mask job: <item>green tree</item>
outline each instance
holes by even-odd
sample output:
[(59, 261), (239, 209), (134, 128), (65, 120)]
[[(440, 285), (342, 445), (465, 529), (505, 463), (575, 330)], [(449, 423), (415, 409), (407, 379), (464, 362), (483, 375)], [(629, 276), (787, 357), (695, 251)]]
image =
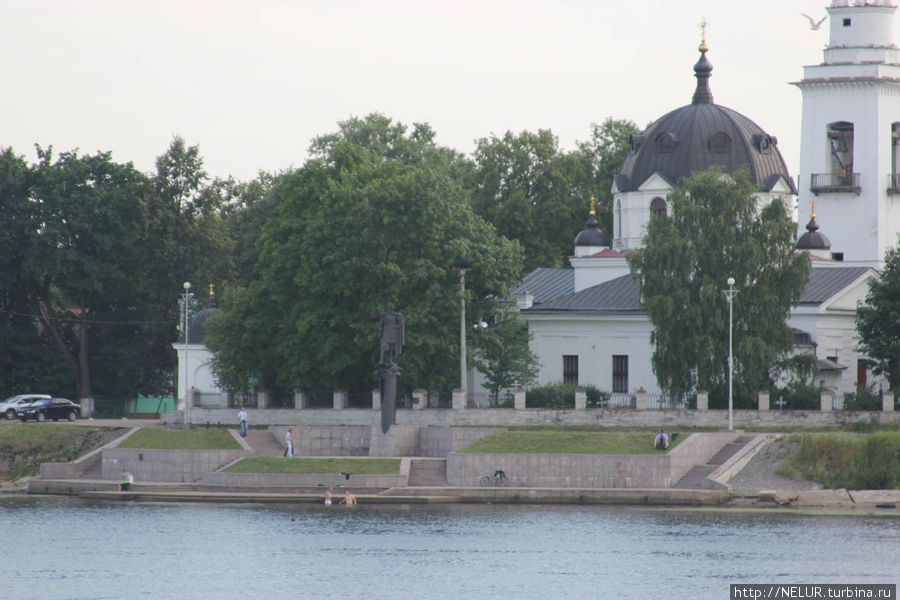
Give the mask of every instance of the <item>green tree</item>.
[(520, 243), (524, 247), (526, 269), (530, 270), (540, 266), (563, 267), (565, 258), (572, 253), (572, 243), (587, 215), (591, 191), (587, 192), (576, 184), (590, 181), (589, 162), (578, 152), (564, 153), (560, 151), (557, 138), (547, 129), (535, 133), (524, 131), (518, 134), (508, 132), (502, 137), (494, 136), (478, 140), (475, 152), (476, 169), (472, 176), (472, 206), (477, 214), (494, 225), (501, 234)]
[(793, 335), (785, 322), (791, 305), (797, 302), (809, 276), (809, 257), (793, 252), (795, 228), (779, 198), (760, 208), (746, 170), (729, 177), (713, 169), (693, 175), (670, 194), (671, 216), (650, 219), (643, 252), (630, 255), (631, 271), (640, 278), (642, 302), (655, 329), (650, 338), (654, 348), (652, 365), (662, 388), (676, 397), (685, 397), (702, 388), (721, 398), (727, 389), (728, 367), (728, 304), (724, 293), (728, 277), (736, 279), (733, 309), (733, 332), (735, 397), (747, 398), (771, 385), (770, 370), (792, 347)]
[(216, 374), (237, 388), (245, 387), (254, 373), (265, 387), (362, 390), (372, 387), (378, 354), (378, 316), (393, 302), (406, 318), (407, 343), (397, 361), (402, 369), (401, 385), (445, 388), (456, 382), (458, 358), (459, 280), (453, 263), (467, 259), (474, 264), (466, 280), (472, 310), (503, 296), (521, 275), (521, 248), (501, 237), (472, 211), (461, 180), (466, 170), (464, 158), (434, 143), (434, 134), (427, 125), (415, 124), (411, 130), (379, 114), (341, 122), (338, 132), (313, 140), (310, 159), (301, 169), (279, 176), (272, 189), (275, 216), (264, 223), (257, 274), (245, 291), (229, 297), (221, 312), (208, 321), (208, 345), (217, 353)]
[(526, 386), (534, 381), (538, 373), (538, 359), (530, 349), (529, 344), (531, 336), (526, 322), (506, 304), (500, 304), (496, 313), (495, 323), (485, 328), (478, 328), (472, 338), (474, 367), (484, 375), (492, 400), (497, 403), (500, 391), (516, 386)]
[(900, 384), (900, 250), (892, 248), (885, 254), (885, 265), (879, 279), (871, 283), (866, 298), (866, 302), (857, 308), (856, 323), (860, 336), (860, 347), (874, 362), (874, 371), (887, 376), (891, 390), (896, 390)]
[(579, 186), (586, 190), (579, 195), (594, 195), (597, 201), (597, 213), (596, 217), (600, 224), (599, 228), (611, 234), (613, 226), (612, 197), (610, 190), (615, 176), (619, 171), (629, 150), (631, 136), (641, 133), (634, 121), (607, 117), (601, 124), (593, 123), (591, 127), (591, 138), (578, 144), (579, 151), (587, 165), (586, 171), (590, 177), (589, 182), (581, 182)]

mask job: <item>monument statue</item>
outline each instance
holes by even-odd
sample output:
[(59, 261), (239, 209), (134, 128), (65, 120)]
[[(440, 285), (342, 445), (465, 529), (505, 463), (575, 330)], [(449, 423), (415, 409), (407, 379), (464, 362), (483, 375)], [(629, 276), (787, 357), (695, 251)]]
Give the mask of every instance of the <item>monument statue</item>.
[(395, 423), (395, 416), (397, 385), (397, 377), (400, 371), (394, 360), (400, 353), (405, 342), (405, 320), (402, 314), (394, 309), (394, 304), (388, 304), (388, 310), (380, 314), (380, 360), (376, 372), (380, 382), (381, 406), (381, 421), (383, 433), (387, 433), (391, 425)]

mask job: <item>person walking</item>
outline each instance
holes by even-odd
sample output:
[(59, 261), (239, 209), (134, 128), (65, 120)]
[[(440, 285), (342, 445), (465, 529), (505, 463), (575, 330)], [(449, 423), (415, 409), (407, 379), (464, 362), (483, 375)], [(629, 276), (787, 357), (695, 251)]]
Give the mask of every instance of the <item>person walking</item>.
[(242, 405), (238, 416), (240, 424), (240, 433), (241, 437), (246, 437), (247, 433), (248, 425), (248, 414), (246, 408)]
[(285, 438), (285, 448), (284, 457), (294, 457), (294, 443), (293, 428), (289, 428), (286, 433)]

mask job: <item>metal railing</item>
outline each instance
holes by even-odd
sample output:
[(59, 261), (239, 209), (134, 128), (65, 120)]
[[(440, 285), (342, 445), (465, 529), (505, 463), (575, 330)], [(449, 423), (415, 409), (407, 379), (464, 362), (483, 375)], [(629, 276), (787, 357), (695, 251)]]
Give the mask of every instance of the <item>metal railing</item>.
[(647, 408), (650, 410), (682, 410), (687, 408), (687, 403), (685, 399), (681, 398), (672, 398), (661, 392), (651, 392), (647, 394)]
[(812, 173), (810, 188), (813, 193), (835, 193), (850, 192), (858, 194), (861, 192), (859, 173)]
[(635, 395), (625, 392), (611, 392), (608, 403), (608, 408), (635, 408), (635, 403), (636, 399)]

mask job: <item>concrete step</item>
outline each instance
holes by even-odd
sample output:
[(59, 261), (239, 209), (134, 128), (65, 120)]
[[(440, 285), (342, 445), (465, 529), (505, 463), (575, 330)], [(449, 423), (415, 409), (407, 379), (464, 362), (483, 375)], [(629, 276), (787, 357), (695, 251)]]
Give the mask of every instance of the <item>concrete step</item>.
[(708, 476), (729, 459), (742, 448), (753, 439), (753, 436), (740, 436), (733, 442), (727, 444), (718, 452), (704, 465), (695, 466), (684, 475), (673, 487), (680, 489), (710, 489), (721, 485), (709, 480)]
[(284, 450), (282, 445), (268, 429), (249, 429), (245, 440), (251, 448), (255, 456), (283, 456)]
[(411, 459), (408, 481), (408, 486), (443, 486), (447, 485), (446, 473), (447, 469), (446, 463), (446, 459)]

